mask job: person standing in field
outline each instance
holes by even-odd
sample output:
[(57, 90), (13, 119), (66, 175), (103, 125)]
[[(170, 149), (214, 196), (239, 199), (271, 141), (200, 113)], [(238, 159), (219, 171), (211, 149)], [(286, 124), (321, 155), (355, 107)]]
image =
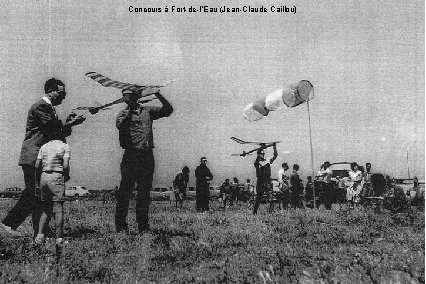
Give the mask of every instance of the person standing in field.
[[(412, 206), (416, 206), (419, 210), (423, 210), (424, 208), (424, 186), (423, 188), (421, 187), (420, 186), (418, 179), (416, 176), (414, 176), (413, 181), (413, 190), (415, 191), (415, 195), (412, 199), (411, 204)], [(407, 191), (410, 192), (411, 190)]]
[(65, 125), (59, 118), (56, 113), (55, 107), (61, 104), (66, 97), (65, 84), (58, 79), (52, 78), (45, 82), (44, 89), (45, 94), (42, 98), (32, 105), (27, 115), (26, 130), (25, 137), (22, 146), (19, 161), (19, 166), (21, 166), (24, 175), (25, 187), (20, 198), (13, 208), (8, 213), (0, 225), (1, 231), (8, 235), (16, 236), (21, 235), (16, 230), (25, 220), (30, 215), (32, 215), (32, 223), (33, 224), (34, 238), (39, 230), (39, 223), (42, 210), (40, 198), (35, 196), (35, 164), (40, 147), (48, 141), (47, 137), (53, 133), (61, 133), (62, 137), (66, 137), (71, 135), (72, 127), (80, 124), (84, 122), (86, 118), (82, 115), (78, 116), (73, 112), (67, 117)]
[(349, 171), (350, 185), (347, 189), (347, 200), (351, 208), (355, 206), (359, 201), (359, 196), (361, 192), (362, 186), (361, 181), (362, 183), (362, 172), (360, 171), (357, 163), (353, 162), (352, 164), (351, 162), (351, 171)]
[(183, 206), (183, 202), (186, 196), (186, 190), (189, 179), (189, 175), (190, 169), (186, 166), (184, 166), (181, 172), (182, 173), (177, 174), (173, 182), (173, 186), (175, 195), (176, 208), (178, 207), (178, 203), (180, 204), (180, 208), (184, 207)]
[(65, 199), (65, 183), (70, 179), (69, 174), (70, 146), (64, 142), (63, 138), (60, 133), (51, 135), (51, 140), (42, 146), (39, 151), (35, 165), (35, 171), (36, 181), (35, 179), (36, 192), (41, 201), (42, 212), (39, 223), (37, 236), (34, 240), (36, 244), (42, 244), (45, 240), (44, 230), (51, 217), (53, 212), (55, 216), (56, 234), (56, 248), (58, 253), (60, 252), (63, 244), (63, 234), (64, 212), (63, 206)]
[(250, 179), (246, 179), (246, 181), (243, 186), (243, 188), (241, 194), (241, 200), (244, 202), (246, 202), (249, 197), (251, 193), (251, 186)]
[(246, 192), (250, 192), (251, 184), (250, 179), (246, 179), (246, 181), (244, 185), (244, 191)]
[(302, 201), (303, 187), (300, 181), (300, 178), (298, 174), (299, 166), (298, 164), (294, 164), (293, 167), (293, 171), (291, 175), (290, 175), (291, 195), (291, 199), (292, 207), (295, 208), (300, 208), (302, 204)]
[(321, 167), (320, 171), (317, 174), (318, 179), (322, 186), (322, 194), (324, 205), (327, 210), (329, 210), (332, 208), (332, 204), (335, 199), (336, 194), (332, 181), (332, 176), (333, 172), (330, 168), (331, 164), (327, 160)]
[(289, 167), (287, 163), (282, 163), (282, 167), (281, 168), (278, 172), (278, 178), (279, 186), (281, 193), (281, 199), (282, 209), (280, 210), (284, 210), (287, 209), (288, 205), (290, 202), (290, 186), (289, 182), (290, 180), (290, 176), (288, 172)]
[(226, 202), (229, 201), (230, 197), (231, 189), (231, 185), (229, 179), (225, 179), (225, 181), (220, 187), (220, 192), (219, 197), (221, 200), (221, 207), (223, 210), (226, 206)]
[(307, 179), (307, 181), (305, 187), (305, 200), (306, 204), (308, 204), (312, 201), (313, 203), (313, 187), (314, 185), (312, 180), (312, 176), (308, 176)]
[(231, 187), (230, 206), (236, 205), (238, 204), (238, 200), (240, 199), (240, 194), (239, 181), (237, 177), (234, 177), (231, 186)]
[[(271, 165), (277, 157), (278, 155), (275, 142), (273, 145), (273, 150), (274, 152), (272, 157), (265, 159), (265, 153), (264, 149), (259, 149), (257, 152), (257, 157), (254, 163), (254, 166), (256, 170), (257, 181), (256, 186), (256, 194), (255, 201), (253, 209), (253, 214), (256, 215), (262, 199), (264, 193), (272, 191), (271, 176)], [(272, 208), (272, 201), (271, 206)]]
[(371, 175), (372, 177), (371, 168), (371, 163), (366, 163), (366, 171), (364, 172), (362, 177), (363, 191), (362, 193), (364, 197), (367, 197), (374, 196), (373, 187), (372, 189), (371, 182)]
[(115, 224), (117, 232), (128, 232), (129, 228), (126, 220), (128, 212), (129, 204), (135, 184), (136, 183), (137, 194), (136, 201), (136, 219), (138, 226), (139, 233), (143, 233), (149, 230), (149, 222), (150, 189), (151, 191), (155, 165), (153, 151), (154, 147), (152, 125), (154, 120), (169, 116), (173, 113), (173, 109), (169, 102), (158, 92), (154, 94), (161, 101), (162, 106), (145, 105), (138, 102), (140, 97), (139, 93), (124, 89), (122, 92), (124, 101), (127, 105), (127, 108), (118, 113), (116, 120), (116, 126), (119, 131), (119, 137), (120, 145), (124, 150), (121, 166), (121, 180), (119, 189), (116, 192), (116, 203)]
[(200, 161), (200, 165), (196, 168), (195, 172), (196, 182), (196, 208), (197, 212), (202, 212), (209, 211), (209, 182), (214, 178), (207, 166), (207, 161), (206, 157), (202, 157)]

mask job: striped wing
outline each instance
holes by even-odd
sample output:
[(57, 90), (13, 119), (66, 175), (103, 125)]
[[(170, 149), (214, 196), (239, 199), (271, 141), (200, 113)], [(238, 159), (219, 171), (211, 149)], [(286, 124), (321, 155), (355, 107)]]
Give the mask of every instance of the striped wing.
[(259, 145), (263, 143), (257, 142), (250, 142), (244, 141), (235, 137), (231, 137), (232, 140), (240, 144), (252, 144)]
[(113, 80), (96, 72), (89, 72), (85, 74), (85, 75), (105, 87), (112, 87), (120, 89), (124, 89), (134, 91), (142, 91), (149, 88), (153, 88), (154, 89), (163, 87), (175, 81), (171, 80), (161, 85), (141, 85), (126, 83), (121, 82)]
[(232, 140), (240, 144), (249, 144), (253, 145), (268, 146), (268, 147), (273, 145), (274, 144), (280, 143), (282, 141), (266, 142), (252, 142), (244, 141), (240, 139), (235, 137), (231, 137)]

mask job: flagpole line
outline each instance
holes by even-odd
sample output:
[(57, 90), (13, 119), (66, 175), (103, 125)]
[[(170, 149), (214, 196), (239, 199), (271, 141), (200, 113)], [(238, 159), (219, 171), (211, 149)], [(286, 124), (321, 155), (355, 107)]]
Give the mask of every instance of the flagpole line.
[(313, 150), (311, 125), (310, 113), (309, 102), (309, 98), (307, 101), (308, 123), (309, 127), (310, 149), (311, 161), (311, 165), (313, 184), (313, 193), (314, 209), (316, 209), (316, 203), (315, 184), (315, 175), (314, 171), (313, 154)]

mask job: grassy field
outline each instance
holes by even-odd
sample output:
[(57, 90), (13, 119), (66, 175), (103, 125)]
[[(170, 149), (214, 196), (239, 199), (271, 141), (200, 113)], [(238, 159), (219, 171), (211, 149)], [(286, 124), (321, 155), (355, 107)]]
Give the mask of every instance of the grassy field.
[[(184, 209), (175, 209), (166, 202), (152, 202), (150, 220), (152, 231), (143, 235), (134, 234), (118, 234), (114, 232), (114, 204), (95, 201), (67, 202), (66, 206), (69, 217), (65, 222), (65, 235), (69, 243), (65, 246), (62, 258), (57, 265), (54, 260), (54, 240), (49, 240), (45, 248), (40, 249), (31, 245), (31, 226), (29, 219), (18, 229), (28, 237), (17, 239), (0, 238), (0, 283), (16, 282), (23, 283), (187, 283), (425, 283), (424, 212), (393, 215), (389, 213), (376, 214), (372, 212), (360, 210), (356, 211), (341, 210), (337, 206), (331, 211), (322, 210), (291, 210), (267, 214), (267, 205), (261, 205), (259, 216), (252, 216), (246, 203), (220, 212), (218, 201), (212, 203), (213, 212), (194, 213), (195, 202), (187, 202)], [(0, 200), (0, 218), (13, 206), (14, 201)], [(133, 202), (130, 212), (130, 223), (136, 231)]]

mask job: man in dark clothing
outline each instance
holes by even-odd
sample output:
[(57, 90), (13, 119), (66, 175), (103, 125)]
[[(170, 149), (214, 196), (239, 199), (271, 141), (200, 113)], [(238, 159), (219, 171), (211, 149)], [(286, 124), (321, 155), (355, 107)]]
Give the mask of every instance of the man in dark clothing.
[(196, 182), (196, 208), (197, 212), (203, 212), (209, 210), (209, 182), (214, 178), (207, 166), (207, 159), (202, 156), (200, 165), (196, 168), (195, 172)]
[(291, 201), (293, 209), (294, 208), (300, 208), (302, 204), (303, 187), (300, 181), (300, 178), (298, 174), (299, 166), (298, 164), (294, 164), (293, 167), (293, 171), (291, 175), (290, 176), (291, 196)]
[(37, 234), (40, 216), (41, 216), (41, 203), (40, 198), (35, 196), (35, 163), (39, 150), (48, 140), (48, 136), (53, 133), (57, 133), (61, 135), (63, 140), (70, 135), (72, 126), (80, 124), (85, 120), (85, 116), (78, 116), (73, 112), (67, 117), (65, 125), (58, 118), (54, 107), (61, 104), (66, 97), (65, 86), (63, 82), (54, 78), (47, 80), (44, 87), (45, 95), (44, 97), (32, 105), (28, 113), (26, 125), (26, 131), (20, 154), (19, 164), (22, 168), (24, 174), (25, 188), (22, 193), (21, 197), (15, 205), (9, 212), (3, 221), (0, 225), (3, 230), (12, 234), (16, 234), (16, 230), (31, 213), (34, 234)]
[(307, 182), (305, 188), (305, 200), (308, 205), (312, 200), (312, 206), (313, 204), (313, 185), (312, 176), (308, 176), (307, 178)]
[(219, 197), (220, 195), (221, 203), (222, 203), (221, 208), (225, 208), (226, 207), (226, 203), (229, 199), (229, 197), (231, 190), (231, 185), (229, 179), (226, 179), (224, 183), (220, 186), (220, 192)]
[(371, 163), (366, 163), (366, 170), (367, 171), (363, 172), (363, 178), (362, 176), (363, 182), (363, 188), (362, 193), (363, 197), (369, 197), (374, 196), (374, 193), (371, 184), (371, 175), (372, 177), (371, 168)]
[(256, 215), (259, 207), (264, 193), (272, 190), (271, 179), (271, 168), (270, 166), (277, 157), (278, 155), (275, 142), (272, 147), (274, 151), (273, 156), (267, 159), (264, 158), (264, 153), (265, 155), (264, 149), (259, 149), (257, 152), (257, 157), (254, 163), (257, 178), (255, 203), (253, 209), (253, 214)]
[(185, 198), (186, 194), (186, 190), (189, 179), (189, 169), (186, 165), (184, 168), (183, 166), (182, 172), (177, 175), (176, 176), (173, 182), (174, 192), (175, 190), (176, 209), (177, 207), (179, 202), (182, 209), (183, 205), (183, 201)]
[(122, 91), (124, 101), (128, 107), (120, 112), (117, 116), (116, 121), (116, 126), (119, 131), (119, 136), (120, 146), (125, 150), (121, 164), (121, 173), (122, 177), (119, 189), (116, 193), (116, 206), (115, 223), (117, 232), (128, 232), (128, 225), (126, 221), (129, 204), (135, 184), (137, 184), (136, 211), (136, 219), (140, 234), (149, 230), (148, 216), (150, 201), (150, 191), (152, 187), (153, 176), (155, 167), (153, 151), (154, 145), (153, 140), (152, 125), (153, 121), (163, 117), (167, 117), (172, 114), (173, 109), (169, 102), (158, 92), (154, 94), (162, 104), (162, 106), (146, 105), (138, 102), (140, 95), (136, 92), (126, 89)]
[(231, 186), (230, 207), (231, 206), (233, 206), (235, 201), (235, 205), (237, 205), (240, 198), (240, 188), (239, 181), (236, 176), (235, 178), (234, 176)]

